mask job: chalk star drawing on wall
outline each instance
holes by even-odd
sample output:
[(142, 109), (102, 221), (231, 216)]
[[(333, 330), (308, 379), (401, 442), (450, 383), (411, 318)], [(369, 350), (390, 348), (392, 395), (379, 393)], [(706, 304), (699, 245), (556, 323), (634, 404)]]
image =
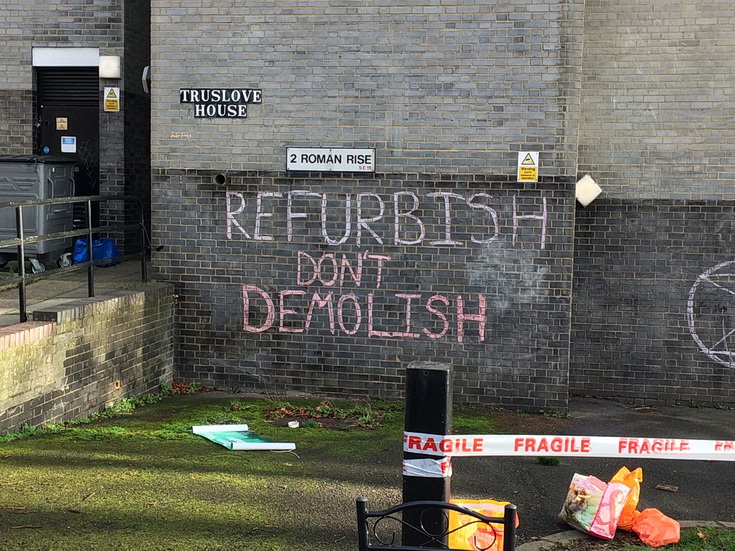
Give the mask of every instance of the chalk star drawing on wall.
[(727, 261), (714, 266), (700, 275), (690, 289), (687, 305), (687, 316), (690, 333), (702, 352), (716, 362), (726, 367), (735, 368), (735, 261)]

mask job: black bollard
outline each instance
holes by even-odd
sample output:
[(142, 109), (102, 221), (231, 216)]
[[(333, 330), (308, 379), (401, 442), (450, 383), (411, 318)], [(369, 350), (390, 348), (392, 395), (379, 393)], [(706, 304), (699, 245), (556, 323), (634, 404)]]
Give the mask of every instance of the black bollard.
[[(408, 432), (415, 432), (442, 435), (451, 434), (452, 418), (452, 365), (432, 362), (412, 362), (406, 369), (405, 415), (404, 430)], [(404, 512), (403, 520), (409, 526), (404, 526), (402, 542), (405, 546), (426, 544), (426, 537), (409, 527), (418, 527), (435, 535), (447, 534), (447, 519), (443, 511), (414, 509)], [(448, 501), (450, 497), (450, 476), (436, 478), (406, 475), (404, 471), (403, 482), (403, 502), (429, 500)], [(403, 460), (423, 459), (429, 456), (404, 451)], [(436, 459), (442, 459), (437, 456), (430, 456)]]

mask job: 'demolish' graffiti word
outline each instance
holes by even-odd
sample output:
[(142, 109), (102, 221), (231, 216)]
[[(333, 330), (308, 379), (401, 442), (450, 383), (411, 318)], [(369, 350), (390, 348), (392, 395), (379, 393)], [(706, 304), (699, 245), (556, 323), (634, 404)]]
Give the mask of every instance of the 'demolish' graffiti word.
[[(450, 328), (447, 312), (452, 307), (456, 323), (456, 342), (463, 342), (466, 322), (477, 322), (478, 341), (484, 341), (485, 335), (487, 305), (484, 295), (477, 296), (479, 314), (470, 314), (465, 311), (464, 299), (460, 294), (452, 299), (443, 295), (424, 296), (420, 294), (394, 293), (394, 298), (404, 305), (404, 326), (401, 330), (389, 331), (377, 329), (379, 321), (375, 319), (374, 294), (369, 292), (364, 300), (352, 293), (337, 296), (331, 291), (325, 294), (314, 292), (310, 295), (305, 290), (297, 289), (280, 290), (273, 298), (270, 293), (254, 285), (243, 285), (244, 327), (245, 332), (260, 333), (274, 328), (278, 333), (303, 333), (310, 328), (315, 311), (322, 310), (328, 314), (330, 332), (352, 336), (363, 330), (369, 338), (417, 339), (423, 337), (431, 339), (439, 339), (446, 336)], [(419, 329), (412, 326), (412, 313), (416, 307), (424, 308), (438, 320), (440, 326), (438, 331), (425, 327)], [(251, 302), (258, 297), (266, 307), (266, 318), (257, 325), (250, 321)], [(299, 300), (299, 310), (295, 309), (294, 300)], [(276, 321), (276, 303), (278, 307), (278, 321)], [(306, 309), (306, 315), (298, 314)]]

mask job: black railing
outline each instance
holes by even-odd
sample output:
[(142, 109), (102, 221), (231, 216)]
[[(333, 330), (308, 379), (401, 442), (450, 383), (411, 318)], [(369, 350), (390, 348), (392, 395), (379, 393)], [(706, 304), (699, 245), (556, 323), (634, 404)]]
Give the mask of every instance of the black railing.
[[(516, 545), (517, 506), (513, 504), (505, 504), (502, 516), (489, 517), (469, 508), (451, 502), (426, 500), (407, 502), (382, 510), (367, 510), (367, 498), (361, 497), (356, 499), (358, 530), (358, 551), (421, 551), (429, 548), (451, 550), (467, 549), (507, 551), (515, 551)], [(460, 547), (448, 547), (448, 541), (452, 534), (458, 534), (465, 529), (469, 529), (470, 537), (466, 539)], [(452, 526), (449, 519), (452, 512), (457, 515), (457, 522)], [(409, 517), (411, 521), (406, 520), (408, 511), (412, 513)], [(466, 546), (465, 541), (472, 544), (470, 548)]]
[[(19, 294), (19, 315), (21, 324), (27, 321), (26, 296), (26, 286), (28, 282), (42, 276), (51, 276), (56, 272), (65, 272), (87, 269), (88, 297), (95, 297), (94, 266), (134, 258), (141, 258), (141, 280), (145, 283), (148, 279), (146, 260), (147, 253), (148, 235), (146, 230), (142, 202), (138, 197), (130, 195), (99, 195), (48, 199), (19, 202), (0, 203), (0, 209), (15, 209), (15, 222), (16, 238), (0, 240), (0, 250), (17, 247), (18, 276), (2, 280), (3, 284), (17, 283)], [(78, 263), (49, 272), (27, 274), (25, 268), (26, 246), (48, 240), (69, 239), (82, 236), (86, 237), (87, 261)], [(67, 231), (26, 236), (24, 228), (24, 210), (52, 205), (81, 204), (85, 205), (86, 228)], [(94, 236), (101, 234), (123, 233), (125, 235), (132, 231), (140, 231), (140, 252), (101, 259), (93, 258)], [(113, 201), (133, 202), (138, 208), (138, 222), (129, 224), (118, 224), (96, 227), (92, 225), (92, 204)], [(70, 215), (70, 227), (74, 227)]]

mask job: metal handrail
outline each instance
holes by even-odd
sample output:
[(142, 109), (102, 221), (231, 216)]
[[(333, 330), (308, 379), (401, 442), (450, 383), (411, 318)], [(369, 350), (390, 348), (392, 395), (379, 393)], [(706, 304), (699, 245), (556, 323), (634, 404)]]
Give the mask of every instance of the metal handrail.
[[(25, 269), (25, 245), (48, 240), (81, 236), (87, 236), (87, 262), (61, 269), (67, 272), (87, 267), (88, 297), (95, 297), (94, 276), (94, 264), (108, 263), (112, 260), (122, 260), (139, 256), (141, 261), (141, 279), (145, 284), (148, 280), (146, 257), (147, 235), (142, 202), (139, 197), (131, 195), (98, 195), (96, 196), (83, 196), (0, 203), (0, 209), (15, 208), (16, 238), (0, 240), (0, 249), (17, 246), (19, 276), (7, 279), (2, 283), (17, 283), (19, 292), (19, 311), (21, 324), (27, 321), (26, 286), (28, 281), (40, 276), (41, 274), (27, 275)], [(25, 208), (59, 204), (78, 204), (85, 203), (86, 225), (84, 229), (38, 235), (25, 236), (23, 224), (23, 212)], [(140, 230), (141, 246), (140, 253), (96, 260), (93, 257), (93, 235), (98, 233), (123, 232), (136, 229)], [(139, 220), (136, 224), (120, 224), (102, 227), (92, 227), (92, 204), (105, 201), (132, 201), (138, 204)], [(53, 274), (44, 272), (45, 276)]]

